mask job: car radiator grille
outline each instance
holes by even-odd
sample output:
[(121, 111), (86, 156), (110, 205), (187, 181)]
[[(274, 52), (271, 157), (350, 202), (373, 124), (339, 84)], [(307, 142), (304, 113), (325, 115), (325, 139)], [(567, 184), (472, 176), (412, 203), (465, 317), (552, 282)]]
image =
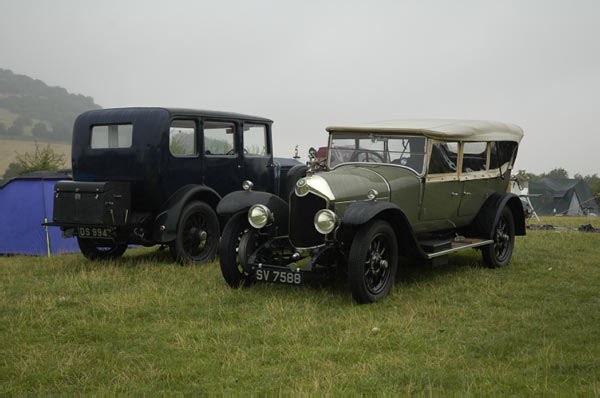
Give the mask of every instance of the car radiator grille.
[(314, 216), (318, 210), (325, 209), (327, 205), (324, 199), (314, 194), (310, 193), (303, 197), (299, 197), (294, 194), (291, 195), (290, 204), (290, 215), (289, 238), (292, 245), (299, 248), (303, 248), (317, 246), (324, 243), (324, 236), (317, 231), (314, 226)]

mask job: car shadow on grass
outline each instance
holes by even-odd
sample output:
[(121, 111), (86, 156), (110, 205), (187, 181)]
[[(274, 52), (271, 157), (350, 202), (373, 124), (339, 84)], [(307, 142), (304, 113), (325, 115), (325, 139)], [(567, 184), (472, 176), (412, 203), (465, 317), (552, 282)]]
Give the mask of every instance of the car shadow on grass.
[(90, 260), (85, 258), (81, 255), (78, 256), (76, 262), (78, 266), (87, 269), (92, 269), (116, 267), (125, 268), (150, 267), (162, 267), (175, 265), (179, 266), (172, 258), (168, 249), (162, 249), (158, 246), (154, 246), (150, 248), (129, 248), (122, 257), (114, 259), (98, 260)]
[(447, 264), (433, 265), (425, 260), (415, 259), (401, 258), (399, 262), (395, 284), (409, 284), (427, 282), (445, 275), (449, 277), (467, 272), (474, 268), (484, 268), (483, 262), (479, 251), (473, 250), (472, 251), (449, 255)]

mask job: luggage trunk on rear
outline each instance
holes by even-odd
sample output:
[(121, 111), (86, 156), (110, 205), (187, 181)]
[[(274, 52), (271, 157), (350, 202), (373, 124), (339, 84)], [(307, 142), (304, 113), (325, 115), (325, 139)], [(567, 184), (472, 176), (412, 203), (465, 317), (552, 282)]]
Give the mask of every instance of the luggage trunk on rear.
[(54, 198), (54, 210), (53, 215), (54, 223), (76, 225), (89, 225), (122, 226), (126, 225), (131, 214), (131, 194), (130, 183), (113, 181), (103, 182), (60, 181), (55, 185)]

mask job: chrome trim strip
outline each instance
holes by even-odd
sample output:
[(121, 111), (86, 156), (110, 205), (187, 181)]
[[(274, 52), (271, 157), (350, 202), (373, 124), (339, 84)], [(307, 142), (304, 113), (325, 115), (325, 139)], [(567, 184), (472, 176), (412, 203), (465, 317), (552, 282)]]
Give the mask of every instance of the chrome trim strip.
[(484, 240), (482, 241), (473, 243), (440, 251), (441, 252), (431, 253), (426, 253), (427, 259), (431, 259), (437, 257), (462, 250), (462, 249), (473, 248), (490, 244), (494, 243), (494, 241), (492, 240)]

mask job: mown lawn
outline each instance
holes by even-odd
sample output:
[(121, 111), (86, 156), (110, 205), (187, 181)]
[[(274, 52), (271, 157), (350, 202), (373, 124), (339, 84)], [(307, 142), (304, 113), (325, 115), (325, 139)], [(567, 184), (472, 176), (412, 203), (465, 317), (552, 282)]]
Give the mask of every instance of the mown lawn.
[[(431, 269), (406, 264), (390, 296), (378, 304), (356, 306), (345, 284), (310, 283), (300, 287), (258, 285), (242, 290), (230, 290), (221, 278), (218, 262), (197, 268), (173, 265), (167, 253), (151, 249), (131, 249), (120, 262), (91, 263), (79, 255), (64, 255), (48, 259), (22, 256), (0, 257), (0, 393), (158, 392), (165, 391), (203, 393), (310, 393), (387, 392), (402, 395), (454, 394), (495, 396), (522, 395), (600, 396), (600, 234), (562, 231), (530, 231), (526, 237), (519, 237), (511, 265), (497, 270), (482, 269), (479, 252), (473, 250), (452, 256), (448, 265)], [(569, 219), (576, 227), (587, 222)]]

